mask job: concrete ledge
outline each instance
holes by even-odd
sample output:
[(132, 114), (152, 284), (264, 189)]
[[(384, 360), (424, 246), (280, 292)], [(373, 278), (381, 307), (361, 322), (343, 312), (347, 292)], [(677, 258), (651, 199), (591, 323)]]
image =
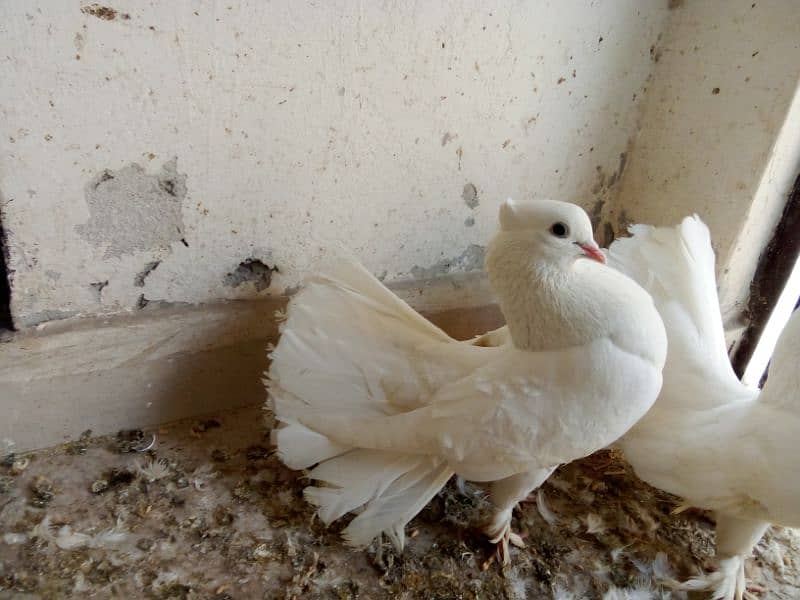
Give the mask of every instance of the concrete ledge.
[[(147, 310), (131, 314), (60, 321), (15, 334), (0, 344), (0, 437), (14, 440), (19, 451), (51, 446), (76, 437), (89, 428), (98, 436), (121, 429), (147, 427), (174, 420), (262, 403), (265, 395), (260, 379), (267, 366), (266, 345), (278, 337), (274, 312), (286, 305), (285, 297), (265, 300)], [(392, 286), (397, 293), (453, 336), (462, 340), (502, 324), (502, 316), (492, 302), (484, 276), (466, 275), (427, 282), (401, 283)]]

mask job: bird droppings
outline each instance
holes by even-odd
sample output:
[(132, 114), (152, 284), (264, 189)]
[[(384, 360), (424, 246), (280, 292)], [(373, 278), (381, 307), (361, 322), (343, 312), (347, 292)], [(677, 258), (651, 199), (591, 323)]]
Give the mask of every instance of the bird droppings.
[(115, 20), (118, 17), (123, 20), (129, 20), (131, 16), (127, 13), (119, 13), (116, 9), (100, 5), (101, 4), (94, 3), (94, 4), (83, 6), (80, 11), (85, 14), (90, 15), (102, 20), (111, 21)]
[(264, 263), (259, 259), (247, 259), (239, 264), (235, 270), (227, 274), (224, 279), (224, 285), (236, 288), (247, 283), (252, 283), (257, 293), (270, 288), (273, 273), (279, 272), (278, 266), (270, 266)]
[(482, 269), (484, 264), (485, 247), (477, 244), (470, 244), (459, 256), (447, 259), (443, 259), (431, 266), (427, 267), (413, 266), (410, 271), (411, 276), (415, 279), (422, 280), (433, 279), (447, 274), (468, 272)]
[[(0, 467), (0, 524), (0, 597), (20, 597), (271, 598), (406, 598), (410, 599), (627, 598), (683, 598), (659, 586), (658, 579), (669, 573), (679, 579), (711, 566), (714, 526), (707, 514), (692, 510), (670, 515), (680, 501), (639, 481), (616, 452), (604, 451), (558, 469), (537, 494), (516, 511), (514, 525), (525, 536), (526, 548), (513, 550), (511, 566), (502, 571), (492, 559), (495, 551), (479, 531), (489, 507), (483, 488), (451, 481), (407, 527), (407, 549), (399, 556), (387, 541), (359, 551), (344, 546), (338, 534), (347, 522), (325, 529), (301, 495), (308, 482), (303, 473), (290, 471), (272, 453), (260, 406), (235, 411), (209, 419), (192, 419), (159, 428), (157, 445), (141, 455), (121, 451), (119, 439), (150, 440), (156, 431), (95, 438), (85, 436), (70, 444), (29, 455), (29, 468), (13, 476), (7, 460)], [(794, 599), (800, 571), (800, 537), (795, 531), (773, 528), (759, 544), (748, 566), (752, 583), (769, 589), (763, 599)], [(605, 525), (604, 531), (586, 532), (586, 515), (593, 515)], [(213, 462), (209, 455), (216, 448), (227, 454), (227, 462)], [(45, 500), (40, 507), (31, 504), (35, 490)], [(536, 502), (545, 506), (546, 521)], [(651, 594), (633, 595), (646, 588)]]
[(142, 271), (137, 274), (134, 279), (134, 286), (139, 287), (144, 287), (147, 276), (155, 270), (161, 263), (161, 261), (154, 261), (146, 264)]
[(467, 206), (471, 209), (476, 209), (479, 205), (478, 192), (476, 186), (471, 183), (466, 183), (463, 188), (462, 193), (462, 198)]
[(155, 174), (147, 173), (140, 165), (133, 163), (117, 171), (105, 170), (92, 180), (84, 189), (90, 216), (88, 223), (75, 225), (76, 232), (94, 246), (104, 249), (104, 258), (119, 257), (141, 251), (151, 251), (155, 249), (169, 249), (172, 243), (180, 241), (185, 244), (183, 219), (181, 209), (186, 193), (186, 176), (177, 172), (177, 159), (173, 159), (164, 164), (160, 172)]

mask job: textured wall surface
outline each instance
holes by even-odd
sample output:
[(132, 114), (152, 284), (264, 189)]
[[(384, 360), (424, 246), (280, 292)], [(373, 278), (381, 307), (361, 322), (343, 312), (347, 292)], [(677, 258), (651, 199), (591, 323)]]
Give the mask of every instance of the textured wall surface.
[(632, 146), (631, 157), (615, 201), (607, 215), (620, 231), (628, 222), (645, 222), (661, 225), (675, 224), (686, 215), (696, 213), (708, 223), (718, 255), (718, 273), (723, 311), (729, 320), (738, 320), (761, 251), (773, 231), (800, 166), (800, 100), (796, 94), (800, 77), (800, 4), (794, 0), (677, 1), (657, 52), (659, 58), (645, 103), (640, 134)]
[(612, 194), (625, 164), (629, 142), (637, 129), (640, 103), (669, 11), (665, 1), (473, 2), (240, 2), (149, 2), (121, 0), (107, 6), (75, 2), (2, 2), (0, 6), (0, 194), (13, 279), (13, 313), (18, 327), (72, 315), (130, 310), (165, 302), (196, 302), (277, 294), (293, 286), (325, 245), (340, 242), (354, 250), (372, 271), (387, 278), (428, 277), (479, 267), (499, 200), (540, 195), (577, 200), (596, 215)]

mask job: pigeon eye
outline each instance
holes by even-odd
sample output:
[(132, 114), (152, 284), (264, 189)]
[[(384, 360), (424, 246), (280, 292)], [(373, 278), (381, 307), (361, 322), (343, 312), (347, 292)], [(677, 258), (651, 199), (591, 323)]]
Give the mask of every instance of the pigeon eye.
[(566, 238), (569, 233), (569, 228), (564, 222), (558, 222), (553, 224), (550, 228), (551, 234), (559, 238)]

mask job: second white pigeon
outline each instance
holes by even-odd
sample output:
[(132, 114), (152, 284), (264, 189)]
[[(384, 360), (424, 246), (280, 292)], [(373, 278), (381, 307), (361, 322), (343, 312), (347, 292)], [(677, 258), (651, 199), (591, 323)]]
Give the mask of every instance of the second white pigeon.
[(716, 511), (718, 571), (699, 576), (681, 586), (685, 589), (710, 590), (714, 599), (739, 600), (746, 595), (744, 561), (771, 523), (800, 528), (800, 455), (797, 442), (800, 431), (800, 411), (798, 405), (800, 378), (796, 363), (800, 354), (800, 312), (795, 312), (777, 342), (766, 385), (761, 393), (744, 386), (735, 376), (728, 357), (716, 286), (715, 259), (708, 229), (696, 215), (673, 227), (631, 226), (632, 237), (619, 239), (609, 248), (610, 262), (640, 282), (651, 293), (667, 329), (669, 348), (662, 391), (654, 407), (619, 443), (638, 476), (649, 483), (684, 498), (687, 504)]

